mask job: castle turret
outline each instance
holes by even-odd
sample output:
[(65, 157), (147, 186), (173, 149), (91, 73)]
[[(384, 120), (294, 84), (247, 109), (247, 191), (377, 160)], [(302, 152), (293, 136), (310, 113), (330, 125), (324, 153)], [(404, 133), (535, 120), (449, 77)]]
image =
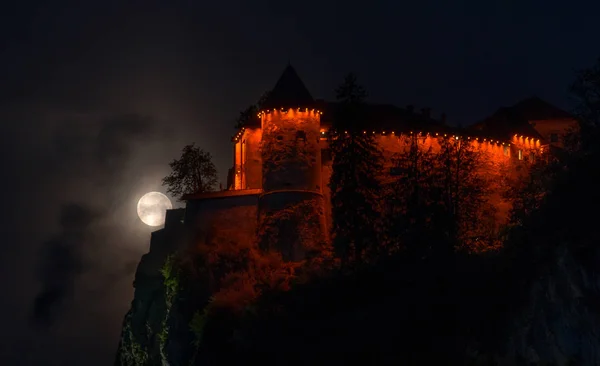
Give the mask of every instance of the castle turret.
[[(281, 232), (276, 244), (286, 259), (291, 260), (303, 259), (308, 246), (314, 245), (313, 241), (320, 241), (325, 233), (321, 176), (321, 150), (319, 144), (320, 117), (321, 112), (314, 108), (314, 100), (292, 66), (288, 65), (270, 94), (259, 114), (261, 120), (262, 138), (261, 143), (263, 190), (259, 203), (259, 220), (289, 229)], [(278, 222), (283, 216), (296, 218), (285, 224)], [(314, 218), (306, 217), (312, 209)], [(309, 235), (314, 238), (306, 237), (307, 231)]]

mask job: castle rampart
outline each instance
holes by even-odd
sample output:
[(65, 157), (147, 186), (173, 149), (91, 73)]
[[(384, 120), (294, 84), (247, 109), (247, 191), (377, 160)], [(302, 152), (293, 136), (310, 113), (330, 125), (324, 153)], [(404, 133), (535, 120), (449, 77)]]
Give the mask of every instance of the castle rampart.
[[(331, 209), (329, 183), (331, 176), (331, 156), (328, 146), (328, 141), (338, 105), (319, 100), (314, 101), (293, 69), (288, 66), (255, 119), (244, 125), (232, 139), (234, 160), (228, 179), (228, 190), (207, 195), (187, 198), (186, 222), (195, 222), (207, 227), (201, 232), (209, 232), (210, 222), (221, 221), (220, 226), (232, 225), (249, 237), (261, 230), (261, 224), (282, 216), (291, 217), (312, 205), (318, 222), (316, 231), (326, 236), (331, 223)], [(385, 184), (394, 180), (394, 159), (407, 151), (414, 142), (422, 149), (436, 154), (442, 151), (442, 144), (467, 144), (478, 156), (478, 171), (490, 184), (489, 200), (497, 209), (496, 222), (501, 223), (506, 220), (511, 204), (502, 196), (503, 184), (528, 171), (528, 167), (539, 159), (545, 159), (551, 147), (559, 147), (563, 144), (558, 137), (576, 124), (575, 120), (566, 113), (536, 98), (530, 98), (510, 108), (500, 108), (493, 116), (468, 128), (456, 128), (431, 118), (429, 108), (418, 114), (411, 105), (404, 109), (389, 105), (365, 105), (367, 118), (371, 129), (361, 133), (374, 135), (382, 153), (384, 161), (381, 182)], [(304, 253), (299, 235), (289, 234), (286, 243), (277, 244), (288, 259), (299, 259)], [(245, 220), (251, 220), (252, 224), (240, 224)], [(347, 131), (336, 131), (341, 134)]]

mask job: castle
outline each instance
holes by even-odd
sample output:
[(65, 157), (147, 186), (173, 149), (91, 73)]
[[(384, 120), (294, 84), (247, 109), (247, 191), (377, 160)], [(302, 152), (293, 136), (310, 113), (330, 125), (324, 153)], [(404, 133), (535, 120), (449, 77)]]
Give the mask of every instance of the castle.
[[(232, 139), (233, 163), (228, 175), (227, 189), (222, 191), (186, 195), (185, 223), (194, 227), (196, 232), (206, 241), (233, 240), (252, 240), (256, 232), (259, 218), (286, 207), (310, 201), (320, 205), (322, 213), (319, 225), (323, 235), (327, 235), (331, 219), (330, 194), (328, 184), (331, 174), (331, 155), (328, 148), (328, 139), (337, 104), (314, 99), (292, 66), (288, 65), (255, 118), (247, 122)], [(497, 167), (503, 165), (514, 171), (533, 162), (539, 154), (562, 147), (561, 135), (576, 125), (575, 119), (567, 113), (537, 98), (529, 98), (509, 108), (502, 108), (488, 118), (467, 128), (461, 129), (446, 125), (444, 115), (439, 119), (432, 119), (429, 108), (416, 112), (413, 107), (400, 108), (392, 105), (369, 104), (365, 106), (370, 129), (361, 132), (374, 135), (384, 155), (386, 177), (394, 175), (391, 162), (392, 156), (406, 149), (406, 136), (417, 137), (423, 145), (438, 149), (440, 139), (454, 139), (468, 142), (484, 153), (488, 162), (485, 169), (492, 178), (505, 173)], [(506, 215), (511, 205), (497, 195), (493, 199), (499, 209), (500, 215)], [(294, 261), (302, 257), (302, 251), (293, 250), (283, 256)], [(166, 227), (171, 221), (168, 213)]]

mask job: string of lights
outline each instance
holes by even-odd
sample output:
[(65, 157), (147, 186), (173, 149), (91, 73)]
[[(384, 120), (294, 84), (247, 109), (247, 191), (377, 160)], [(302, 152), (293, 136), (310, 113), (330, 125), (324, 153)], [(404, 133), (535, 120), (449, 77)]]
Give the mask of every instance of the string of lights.
[[(464, 136), (460, 135), (435, 132), (417, 132), (411, 131), (407, 133), (404, 132), (396, 133), (396, 131), (376, 131), (372, 130), (371, 134), (376, 135), (374, 134), (385, 136), (385, 135), (402, 136), (405, 134), (409, 136), (418, 136), (442, 138), (451, 138), (457, 140), (470, 140), (479, 142), (479, 141), (500, 146), (511, 146), (511, 142), (503, 141), (496, 139), (485, 138), (474, 136)], [(299, 108), (288, 108), (272, 109), (260, 111), (257, 115), (257, 117), (262, 118), (269, 114), (278, 112), (283, 113), (295, 112), (314, 113), (322, 116), (323, 112), (317, 109)], [(540, 139), (534, 139), (536, 138), (515, 134), (514, 137), (522, 139), (527, 143), (540, 143)], [(238, 142), (245, 132), (246, 128), (242, 127), (232, 139), (234, 142)], [(320, 130), (321, 136), (325, 136), (332, 133), (337, 135), (338, 134), (342, 134), (332, 130)], [(369, 132), (363, 129), (363, 134), (367, 134)], [(344, 134), (348, 134), (348, 131), (344, 131)]]

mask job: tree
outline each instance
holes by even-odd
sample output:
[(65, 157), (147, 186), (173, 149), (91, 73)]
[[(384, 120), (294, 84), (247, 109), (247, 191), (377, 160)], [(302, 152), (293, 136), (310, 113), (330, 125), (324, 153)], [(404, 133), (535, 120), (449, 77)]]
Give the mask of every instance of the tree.
[(445, 234), (444, 243), (438, 243), (440, 253), (449, 253), (458, 247), (479, 251), (485, 249), (482, 247), (494, 245), (495, 239), (495, 221), (496, 209), (488, 200), (490, 193), (490, 183), (482, 173), (485, 155), (476, 149), (474, 145), (469, 141), (454, 138), (440, 140), (441, 150), (437, 156), (436, 171), (438, 186), (436, 190), (439, 196), (436, 197), (441, 206), (440, 215), (434, 218), (437, 226)]
[(600, 137), (600, 58), (598, 58), (596, 64), (589, 68), (578, 71), (576, 80), (571, 86), (570, 90), (575, 102), (575, 107), (574, 112), (579, 121), (580, 133), (574, 133), (567, 141), (579, 146), (582, 152), (588, 152), (597, 151), (598, 147), (598, 141)]
[(180, 197), (186, 194), (200, 193), (214, 190), (217, 183), (217, 171), (215, 165), (213, 164), (211, 154), (195, 146), (195, 144), (191, 144), (185, 146), (182, 150), (182, 154), (179, 160), (173, 160), (169, 165), (172, 170), (171, 174), (162, 179), (162, 184), (168, 187), (167, 191), (175, 196)]
[(559, 154), (546, 152), (548, 159), (538, 159), (526, 173), (509, 182), (505, 195), (514, 203), (510, 213), (511, 226), (521, 227), (527, 219), (542, 207), (547, 194), (555, 190), (557, 183), (566, 181), (566, 174), (584, 161), (588, 161), (588, 155), (597, 156), (599, 151), (598, 147), (600, 124), (600, 57), (592, 67), (578, 71), (576, 79), (570, 86), (571, 94), (575, 104), (573, 111), (578, 120), (579, 130), (569, 131), (565, 137), (565, 148)]
[(435, 155), (432, 150), (431, 146), (424, 146), (421, 142), (421, 137), (414, 135), (401, 137), (401, 143), (408, 148), (392, 157), (392, 179), (384, 186), (385, 197), (383, 201), (385, 205), (384, 212), (384, 224), (386, 247), (391, 251), (401, 250), (412, 257), (421, 257), (425, 254), (428, 244), (434, 240), (433, 235), (435, 231), (429, 214), (436, 203), (433, 198), (433, 189), (435, 185)]
[(245, 110), (241, 111), (236, 121), (235, 129), (239, 129), (245, 125), (253, 118), (255, 118), (270, 95), (270, 91), (266, 91), (259, 99), (256, 104), (253, 104), (247, 107)]
[(389, 247), (402, 250), (410, 256), (420, 258), (428, 256), (447, 257), (458, 247), (474, 251), (480, 251), (496, 245), (495, 208), (488, 200), (490, 185), (482, 172), (483, 155), (469, 142), (456, 138), (438, 140), (439, 146), (435, 151), (425, 136), (411, 135), (402, 137), (406, 150), (395, 155), (392, 162), (393, 178), (386, 188), (385, 207), (385, 237)]
[(361, 132), (368, 122), (365, 113), (364, 101), (367, 92), (358, 83), (355, 75), (349, 74), (336, 91), (339, 104), (333, 127), (335, 132), (330, 136), (330, 147), (333, 159), (330, 184), (332, 209), (332, 237), (334, 250), (343, 263), (367, 261), (375, 256), (379, 240), (377, 226), (379, 222), (379, 199), (378, 194), (380, 187), (378, 179), (382, 166), (382, 156), (373, 135)]

